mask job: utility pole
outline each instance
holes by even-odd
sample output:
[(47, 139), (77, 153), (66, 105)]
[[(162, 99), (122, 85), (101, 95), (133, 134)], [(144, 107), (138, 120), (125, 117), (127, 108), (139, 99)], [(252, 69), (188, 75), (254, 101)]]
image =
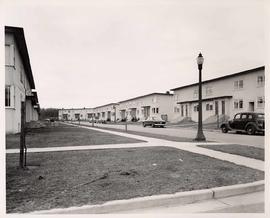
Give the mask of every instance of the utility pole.
[(127, 133), (127, 116), (125, 119), (125, 130)]

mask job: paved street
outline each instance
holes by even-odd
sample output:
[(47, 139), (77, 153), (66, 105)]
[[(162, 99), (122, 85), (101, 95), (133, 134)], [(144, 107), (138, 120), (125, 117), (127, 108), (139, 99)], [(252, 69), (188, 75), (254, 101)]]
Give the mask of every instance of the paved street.
[[(229, 133), (225, 134), (217, 131), (210, 131), (205, 130), (204, 133), (208, 141), (215, 141), (223, 143), (234, 143), (238, 144), (254, 146), (255, 147), (264, 148), (264, 139), (265, 137), (261, 135), (254, 135), (252, 136), (244, 134)], [(196, 129), (186, 128), (176, 127), (160, 128), (144, 127), (137, 125), (128, 125), (128, 130), (136, 131), (141, 132), (146, 132), (164, 135), (173, 136), (186, 137), (191, 138), (195, 138), (197, 131)], [(125, 125), (103, 124), (96, 124), (95, 122), (95, 126), (97, 126), (105, 128), (110, 128), (125, 129)], [(81, 123), (90, 125), (91, 126), (92, 124), (88, 122), (81, 122)]]

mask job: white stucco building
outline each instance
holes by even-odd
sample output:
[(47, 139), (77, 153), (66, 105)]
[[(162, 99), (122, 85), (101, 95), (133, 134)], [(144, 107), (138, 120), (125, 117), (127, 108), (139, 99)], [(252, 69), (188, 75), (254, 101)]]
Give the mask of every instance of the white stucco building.
[(93, 108), (77, 108), (63, 109), (65, 108), (58, 110), (58, 116), (59, 120), (91, 120), (94, 113), (94, 112)]
[(117, 117), (116, 117), (118, 105), (118, 103), (112, 103), (108, 104), (100, 106), (94, 108), (95, 118), (95, 120), (104, 121), (117, 121)]
[(170, 120), (173, 113), (172, 107), (173, 99), (173, 95), (169, 93), (152, 93), (150, 94), (144, 95), (118, 102), (118, 111), (117, 109), (118, 116), (120, 120), (124, 120), (125, 118), (130, 121), (133, 120), (143, 120), (149, 117), (150, 116), (155, 115), (160, 117), (165, 120)]
[[(263, 66), (256, 68), (217, 78), (208, 80), (202, 82), (202, 98), (203, 120), (205, 122), (212, 122), (218, 119), (222, 121), (231, 117), (238, 112), (247, 111), (264, 112), (265, 98), (265, 92), (264, 88), (265, 78), (265, 70)], [(173, 121), (176, 122), (186, 119), (197, 121), (198, 119), (198, 83), (192, 84), (172, 89), (170, 91), (174, 91), (173, 110), (174, 110)]]
[(25, 118), (27, 122), (34, 121), (38, 120), (40, 107), (38, 101), (37, 92), (34, 91), (35, 85), (26, 44), (23, 28), (5, 26), (5, 31), (5, 125), (6, 133), (16, 133), (20, 132), (21, 124), (21, 106), (22, 102), (25, 102), (26, 114)]

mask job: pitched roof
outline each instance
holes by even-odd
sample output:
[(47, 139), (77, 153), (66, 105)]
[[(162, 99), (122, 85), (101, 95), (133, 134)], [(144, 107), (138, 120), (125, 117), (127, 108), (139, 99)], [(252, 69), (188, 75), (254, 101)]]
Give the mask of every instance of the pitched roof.
[[(261, 70), (264, 70), (265, 68), (265, 66), (261, 66), (261, 67), (254, 68), (249, 70), (244, 71), (232, 74), (220, 77), (208, 80), (202, 81), (202, 85), (203, 84), (211, 82), (220, 80), (232, 77), (246, 74), (254, 72)], [(192, 84), (191, 84), (175, 88), (171, 89), (171, 91), (179, 90), (185, 88), (198, 85), (198, 83), (194, 83)]]
[(111, 103), (107, 104), (95, 107), (94, 109), (100, 108), (112, 105), (118, 105), (118, 103)]
[(160, 95), (167, 96), (171, 96), (174, 94), (166, 93), (158, 93), (154, 92), (156, 93), (151, 93), (149, 94), (136, 97), (122, 101), (121, 101), (117, 103), (121, 103), (133, 100), (145, 97), (153, 95)]

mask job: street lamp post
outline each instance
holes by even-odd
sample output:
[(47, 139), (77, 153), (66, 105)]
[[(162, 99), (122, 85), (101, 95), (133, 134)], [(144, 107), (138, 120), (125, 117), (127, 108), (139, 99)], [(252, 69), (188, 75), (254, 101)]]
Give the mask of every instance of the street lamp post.
[(197, 135), (195, 139), (195, 141), (205, 141), (206, 139), (203, 133), (202, 118), (202, 82), (201, 80), (202, 68), (204, 60), (204, 59), (201, 52), (197, 58), (197, 62), (199, 71), (199, 92), (198, 109), (198, 128)]

